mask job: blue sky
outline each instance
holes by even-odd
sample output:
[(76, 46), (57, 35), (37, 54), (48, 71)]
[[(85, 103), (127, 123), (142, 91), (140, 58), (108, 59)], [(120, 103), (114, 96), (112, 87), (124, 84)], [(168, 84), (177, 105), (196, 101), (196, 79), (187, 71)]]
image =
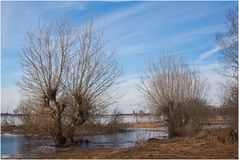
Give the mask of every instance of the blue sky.
[(24, 37), (27, 30), (32, 30), (37, 26), (38, 22), (47, 23), (56, 21), (67, 15), (74, 26), (79, 26), (83, 25), (91, 19), (95, 21), (97, 28), (104, 31), (106, 40), (108, 41), (108, 49), (116, 51), (123, 69), (123, 74), (121, 78), (121, 84), (118, 90), (122, 90), (125, 96), (120, 101), (118, 105), (123, 112), (131, 112), (138, 109), (143, 100), (138, 91), (136, 85), (139, 80), (139, 76), (146, 72), (149, 62), (157, 59), (160, 55), (165, 53), (174, 54), (184, 58), (191, 67), (200, 70), (207, 79), (210, 87), (208, 94), (208, 102), (212, 104), (218, 104), (219, 102), (217, 95), (219, 90), (219, 83), (224, 81), (216, 72), (220, 66), (217, 60), (219, 50), (215, 42), (215, 32), (224, 32), (228, 29), (225, 24), (226, 12), (229, 8), (235, 8), (238, 2), (144, 2), (77, 2), (1, 2), (1, 102), (2, 113), (6, 111), (7, 106), (10, 106), (9, 111), (13, 111), (20, 99), (19, 91), (17, 84), (21, 76), (21, 71), (19, 57), (21, 53), (21, 47), (24, 43)]

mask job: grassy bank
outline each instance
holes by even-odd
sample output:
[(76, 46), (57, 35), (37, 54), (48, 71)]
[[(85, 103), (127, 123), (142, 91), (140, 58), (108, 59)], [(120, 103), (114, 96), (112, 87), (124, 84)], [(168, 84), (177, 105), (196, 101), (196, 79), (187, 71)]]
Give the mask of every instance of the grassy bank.
[[(75, 134), (76, 138), (78, 136), (82, 137), (87, 136), (97, 135), (114, 133), (116, 132), (120, 132), (124, 131), (129, 127), (128, 124), (121, 124), (113, 126), (109, 125), (99, 124), (85, 124), (78, 128), (77, 129)], [(24, 126), (20, 125), (2, 125), (1, 127), (0, 134), (8, 133), (13, 134), (31, 135), (35, 135), (40, 137), (49, 136), (50, 136), (50, 133), (48, 132), (41, 132), (37, 130), (38, 129), (27, 131), (29, 130), (24, 130)]]
[(205, 130), (197, 135), (190, 137), (179, 137), (168, 140), (162, 140), (152, 139), (146, 142), (131, 148), (107, 148), (83, 149), (70, 149), (63, 151), (57, 152), (53, 154), (44, 156), (41, 158), (104, 158), (116, 159), (135, 158), (139, 159), (146, 158), (200, 158), (209, 159), (207, 158), (223, 159), (227, 158), (234, 159), (238, 159), (238, 147), (237, 143), (230, 140), (227, 129), (212, 129), (208, 130)]
[(129, 122), (131, 123), (126, 123), (125, 126), (129, 128), (131, 127), (134, 128), (161, 128), (166, 126), (158, 122)]

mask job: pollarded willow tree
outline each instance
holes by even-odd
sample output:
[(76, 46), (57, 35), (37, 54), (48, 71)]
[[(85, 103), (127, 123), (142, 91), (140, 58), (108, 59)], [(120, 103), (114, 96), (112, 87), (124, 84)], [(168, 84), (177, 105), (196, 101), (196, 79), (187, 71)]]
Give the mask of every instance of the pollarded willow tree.
[(68, 125), (68, 132), (67, 134), (71, 142), (73, 142), (73, 138), (76, 127), (82, 125), (85, 121), (89, 119), (93, 116), (102, 112), (104, 108), (115, 103), (118, 97), (115, 94), (114, 87), (118, 78), (120, 74), (120, 70), (118, 62), (114, 54), (106, 55), (105, 52), (105, 44), (102, 33), (98, 33), (94, 30), (93, 23), (91, 23), (84, 27), (80, 33), (79, 37), (77, 39), (78, 46), (77, 51), (72, 56), (72, 60), (68, 68), (67, 77), (66, 81), (64, 84), (67, 91), (72, 98), (71, 102), (74, 103), (69, 107), (67, 107), (66, 114), (69, 114)]
[(159, 115), (163, 115), (166, 119), (166, 123), (168, 127), (168, 132), (170, 138), (176, 134), (176, 129), (186, 126), (190, 120), (190, 110), (194, 109), (191, 107), (198, 107), (205, 104), (204, 98), (206, 91), (206, 85), (198, 72), (191, 70), (181, 59), (174, 56), (163, 55), (159, 60), (151, 64), (149, 72), (146, 76), (141, 78), (141, 84), (138, 86), (143, 95), (147, 106), (151, 109), (152, 113)]
[(100, 112), (105, 108), (116, 101), (113, 90), (121, 71), (116, 57), (112, 52), (107, 54), (106, 45), (103, 38), (103, 34), (97, 31), (94, 27), (92, 22), (79, 29), (74, 29), (68, 22), (64, 21), (50, 26), (45, 25), (38, 27), (38, 32), (34, 32), (28, 33), (26, 43), (23, 50), (23, 54), (21, 62), (23, 67), (23, 76), (20, 85), (25, 96), (25, 99), (31, 99), (32, 102), (38, 105), (31, 105), (36, 107), (31, 108), (34, 113), (48, 115), (51, 117), (54, 123), (54, 130), (53, 137), (57, 148), (67, 143), (72, 143), (75, 130), (76, 127), (83, 124), (94, 115)]

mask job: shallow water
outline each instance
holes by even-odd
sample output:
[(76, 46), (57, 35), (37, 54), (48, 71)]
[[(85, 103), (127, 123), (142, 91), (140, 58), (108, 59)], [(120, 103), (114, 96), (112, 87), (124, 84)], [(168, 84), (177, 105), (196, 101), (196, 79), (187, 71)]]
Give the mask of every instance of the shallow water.
[[(2, 135), (1, 136), (1, 153), (2, 157), (3, 155), (5, 156), (1, 158), (16, 157), (22, 157), (22, 154), (24, 154), (24, 157), (31, 157), (37, 153), (37, 154), (41, 154), (42, 150), (40, 149), (45, 146), (49, 146), (49, 147), (54, 144), (50, 138), (42, 139), (40, 139), (34, 136), (15, 135), (11, 134), (4, 134)], [(51, 147), (51, 150), (55, 148), (53, 147)], [(43, 152), (47, 151), (48, 150), (44, 150)]]
[(91, 143), (81, 142), (77, 143), (76, 146), (87, 148), (104, 147), (130, 147), (134, 146), (137, 142), (141, 142), (147, 140), (151, 138), (164, 139), (166, 139), (168, 136), (167, 131), (163, 129), (143, 128), (131, 128), (133, 129), (129, 129), (125, 132), (121, 132), (110, 134), (104, 135), (100, 135), (84, 137)]
[(204, 128), (213, 129), (217, 129), (224, 128), (228, 128), (231, 126), (227, 124), (212, 124), (214, 125), (209, 125)]
[[(89, 148), (104, 147), (130, 147), (134, 146), (137, 142), (141, 142), (151, 138), (155, 138), (162, 139), (167, 138), (167, 134), (166, 130), (161, 129), (141, 128), (131, 128), (124, 132), (120, 132), (104, 135), (98, 135), (85, 137), (89, 142), (85, 141), (76, 143), (73, 147), (85, 148), (85, 149)], [(51, 153), (56, 151), (50, 138), (40, 139), (34, 136), (29, 137), (29, 136), (18, 135), (6, 134), (2, 134), (1, 137), (1, 152), (2, 158), (36, 158), (43, 154), (47, 153)]]

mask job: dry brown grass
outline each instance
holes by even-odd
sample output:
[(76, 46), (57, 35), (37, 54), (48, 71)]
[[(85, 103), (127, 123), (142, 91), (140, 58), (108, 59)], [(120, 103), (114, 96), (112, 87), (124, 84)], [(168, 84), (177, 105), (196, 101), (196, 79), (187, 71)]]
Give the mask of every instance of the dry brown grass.
[(166, 126), (158, 122), (129, 122), (131, 123), (126, 123), (126, 126), (136, 128), (159, 128), (164, 127)]
[(209, 119), (209, 124), (213, 125), (214, 124), (229, 124), (229, 123), (231, 120), (232, 119), (228, 116), (224, 116), (220, 119), (216, 118)]
[(193, 137), (185, 137), (175, 138), (168, 140), (150, 140), (146, 142), (135, 147), (122, 149), (116, 148), (103, 148), (87, 149), (89, 150), (83, 149), (77, 149), (60, 152), (54, 154), (48, 155), (42, 158), (95, 158), (118, 159), (122, 159), (129, 158), (133, 159), (137, 158), (138, 159), (155, 158), (159, 159), (160, 158), (168, 158), (172, 159), (177, 158), (189, 158), (193, 159), (198, 158), (210, 159), (208, 158), (221, 159), (238, 159), (238, 147), (237, 143), (233, 143), (229, 141), (221, 142), (218, 137), (222, 136), (227, 137), (228, 131), (220, 129), (221, 130), (215, 130), (205, 131), (198, 135)]

